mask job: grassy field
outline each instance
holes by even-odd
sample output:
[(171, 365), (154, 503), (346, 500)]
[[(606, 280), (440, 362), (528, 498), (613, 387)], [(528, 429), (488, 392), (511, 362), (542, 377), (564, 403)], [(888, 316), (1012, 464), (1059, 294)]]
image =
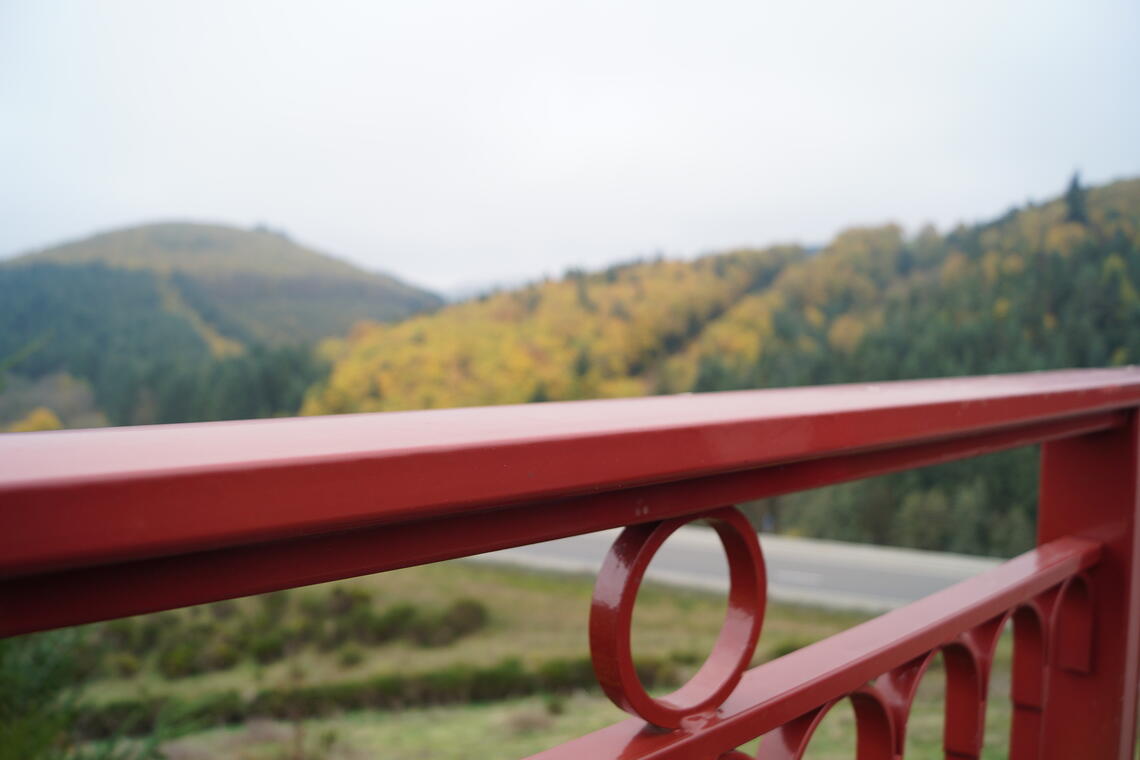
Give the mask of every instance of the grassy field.
[[(245, 660), (226, 670), (173, 679), (163, 677), (146, 661), (133, 678), (104, 676), (90, 683), (83, 698), (94, 705), (143, 693), (193, 698), (225, 688), (251, 695), (257, 689), (328, 683), (394, 672), (417, 672), (461, 663), (491, 665), (512, 657), (533, 665), (554, 658), (578, 658), (588, 656), (587, 625), (593, 578), (544, 573), (472, 563), (449, 562), (294, 591), (296, 612), (282, 619), (282, 625), (292, 625), (315, 600), (339, 587), (370, 598), (373, 605), (413, 604), (425, 609), (441, 608), (457, 599), (478, 599), (490, 613), (485, 626), (445, 646), (422, 646), (403, 638), (361, 648), (348, 666), (341, 650), (325, 651), (315, 646), (300, 647), (267, 666)], [(223, 757), (253, 760), (342, 759), (379, 757), (403, 760), (521, 757), (627, 717), (595, 690), (530, 696), (482, 703), (440, 705), (398, 710), (360, 710), (292, 720), (249, 719), (244, 724), (193, 732), (163, 744), (169, 760)], [(685, 678), (709, 650), (724, 616), (724, 596), (647, 584), (639, 596), (634, 633), (635, 655), (667, 658), (679, 664), (677, 677)], [(755, 662), (762, 662), (861, 622), (862, 616), (775, 604), (769, 606)], [(908, 758), (941, 758), (943, 673), (936, 666), (922, 684), (908, 735)], [(1009, 647), (1006, 641), (999, 652), (988, 715), (986, 758), (1005, 757), (1009, 716), (1008, 687)], [(843, 705), (828, 716), (811, 745), (810, 758), (853, 758), (853, 715)], [(264, 602), (247, 598), (234, 615), (253, 615)], [(205, 616), (192, 610), (181, 613), (191, 620)]]
[[(355, 760), (359, 758), (383, 758), (387, 760), (511, 760), (525, 757), (628, 717), (601, 695), (578, 693), (551, 704), (550, 698), (532, 697), (487, 704), (419, 709), (393, 713), (362, 711), (328, 719), (308, 720), (298, 725), (285, 722), (255, 721), (241, 727), (203, 732), (164, 744), (168, 760), (204, 760), (221, 757), (243, 760), (294, 760), (299, 757), (329, 760)], [(934, 677), (924, 686), (911, 721), (906, 756), (909, 760), (940, 760), (942, 722), (940, 698), (941, 678)], [(855, 757), (854, 718), (849, 709), (837, 709), (821, 724), (806, 755), (813, 760), (851, 760)], [(1007, 758), (1008, 701), (991, 704), (987, 716), (987, 741), (984, 760)], [(755, 741), (741, 748), (752, 754), (760, 742)]]
[[(361, 659), (346, 667), (340, 650), (326, 651), (308, 645), (269, 665), (245, 659), (232, 668), (174, 679), (165, 678), (145, 660), (138, 673), (126, 678), (107, 674), (92, 683), (86, 698), (96, 703), (138, 694), (196, 696), (208, 691), (234, 688), (240, 692), (267, 687), (288, 687), (298, 682), (324, 683), (390, 673), (419, 672), (458, 663), (487, 666), (515, 657), (530, 665), (556, 658), (588, 657), (587, 625), (593, 578), (536, 572), (476, 563), (451, 562), (401, 570), (292, 592), (298, 598), (296, 617), (304, 616), (304, 599), (327, 595), (333, 587), (369, 592), (374, 608), (410, 603), (421, 608), (440, 608), (459, 599), (477, 599), (490, 611), (487, 625), (447, 646), (424, 647), (402, 638), (379, 645), (356, 647)], [(635, 617), (634, 648), (636, 656), (702, 660), (719, 632), (725, 609), (723, 596), (647, 584), (639, 595)], [(862, 620), (861, 616), (771, 604), (755, 660), (759, 662), (824, 637)], [(209, 617), (206, 611), (193, 608), (178, 612), (184, 623)], [(253, 616), (259, 604), (258, 598), (243, 599), (237, 615)], [(287, 627), (294, 623), (286, 617), (279, 625)]]

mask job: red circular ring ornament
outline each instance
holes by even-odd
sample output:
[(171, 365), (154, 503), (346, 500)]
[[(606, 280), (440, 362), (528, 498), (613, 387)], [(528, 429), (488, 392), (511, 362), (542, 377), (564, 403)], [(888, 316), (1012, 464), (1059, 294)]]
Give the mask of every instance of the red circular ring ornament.
[[(662, 728), (678, 728), (687, 717), (710, 712), (720, 706), (739, 682), (754, 653), (764, 618), (767, 588), (765, 567), (756, 533), (742, 513), (732, 506), (700, 514), (627, 527), (611, 547), (597, 579), (590, 614), (590, 647), (595, 674), (606, 695), (622, 709)], [(694, 676), (678, 690), (656, 700), (647, 693), (634, 668), (631, 647), (632, 615), (639, 587), (650, 561), (667, 538), (683, 525), (698, 519), (708, 520), (720, 539), (728, 561), (730, 584), (725, 622), (709, 657)]]

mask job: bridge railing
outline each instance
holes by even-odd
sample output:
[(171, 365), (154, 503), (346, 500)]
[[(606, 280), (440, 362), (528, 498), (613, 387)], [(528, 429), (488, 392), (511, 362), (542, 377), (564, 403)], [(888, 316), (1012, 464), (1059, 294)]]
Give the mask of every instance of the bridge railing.
[[(834, 704), (848, 699), (855, 709), (858, 758), (900, 758), (915, 690), (932, 657), (941, 652), (946, 669), (946, 757), (979, 757), (991, 667), (998, 634), (1010, 620), (1014, 635), (1010, 758), (1131, 758), (1140, 663), (1140, 538), (1136, 521), (1140, 465), (1140, 371), (1124, 368), (906, 382), (453, 410), (0, 435), (0, 635), (11, 635), (305, 585), (625, 526), (599, 573), (588, 625), (598, 683), (632, 718), (544, 752), (542, 758), (732, 758), (737, 747), (762, 735), (761, 758), (801, 757), (818, 722)], [(767, 580), (757, 538), (733, 503), (1041, 443), (1037, 548), (996, 569), (759, 667), (747, 669), (763, 621)], [(691, 681), (669, 696), (653, 698), (641, 687), (631, 662), (630, 625), (639, 582), (656, 549), (680, 524), (704, 518), (716, 529), (729, 561), (730, 587), (726, 622), (710, 656)]]

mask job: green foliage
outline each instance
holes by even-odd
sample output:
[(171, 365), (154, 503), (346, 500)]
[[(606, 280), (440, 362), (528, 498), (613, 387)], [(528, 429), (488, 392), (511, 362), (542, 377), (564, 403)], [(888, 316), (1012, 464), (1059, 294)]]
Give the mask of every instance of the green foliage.
[[(94, 740), (118, 734), (143, 735), (154, 730), (164, 715), (174, 718), (182, 731), (236, 723), (259, 716), (293, 720), (361, 709), (402, 709), (418, 706), (497, 700), (536, 693), (561, 693), (598, 688), (589, 658), (544, 662), (531, 670), (516, 658), (485, 666), (454, 664), (418, 673), (387, 674), (362, 680), (264, 689), (247, 699), (230, 690), (205, 694), (195, 699), (134, 697), (96, 705), (83, 705), (74, 722), (77, 735)], [(634, 664), (646, 688), (677, 684), (676, 666), (666, 660), (642, 659)]]
[(1073, 175), (1064, 197), (1066, 209), (1066, 221), (1081, 224), (1087, 224), (1089, 220), (1086, 208), (1086, 192), (1080, 185), (1080, 177), (1079, 172)]
[(284, 633), (278, 630), (264, 630), (254, 633), (247, 642), (247, 650), (252, 658), (258, 663), (263, 665), (273, 663), (285, 657), (286, 639)]
[(364, 658), (364, 653), (359, 647), (352, 645), (342, 647), (337, 656), (338, 665), (343, 668), (351, 668), (361, 663)]
[(66, 652), (76, 636), (71, 632), (65, 631), (45, 636), (29, 636), (0, 640), (0, 724), (3, 728), (3, 739), (0, 743), (0, 758), (7, 760), (60, 756), (54, 750), (68, 724), (68, 709), (61, 702), (65, 697), (64, 692), (73, 674), (73, 666)]
[[(114, 425), (262, 417), (297, 413), (304, 391), (324, 374), (324, 365), (310, 351), (315, 341), (348, 330), (355, 322), (393, 320), (440, 305), (440, 298), (385, 276), (371, 274), (299, 246), (277, 233), (175, 223), (121, 230), (16, 259), (0, 266), (0, 376), (10, 373), (28, 383), (61, 371), (90, 385), (99, 411)], [(0, 422), (10, 423), (26, 415), (34, 406), (8, 410), (0, 394)], [(90, 414), (65, 424), (100, 424)]]
[(442, 646), (452, 643), (461, 637), (482, 628), (488, 620), (488, 613), (483, 604), (475, 600), (466, 599), (455, 602), (441, 613), (421, 612), (409, 621), (408, 632), (411, 639), (421, 646), (431, 647)]
[(272, 345), (306, 343), (346, 331), (359, 320), (388, 321), (439, 306), (440, 298), (388, 276), (366, 272), (349, 264), (300, 245), (283, 234), (261, 228), (253, 230), (202, 224), (169, 223), (138, 226), (101, 234), (16, 259), (14, 265), (48, 263), (66, 267), (96, 264), (122, 271), (150, 273), (173, 284), (180, 298), (218, 332), (241, 343), (260, 342)]
[(171, 679), (182, 678), (204, 672), (203, 653), (202, 643), (189, 640), (179, 640), (166, 645), (158, 654), (156, 664), (158, 671), (165, 677)]
[[(158, 750), (159, 743), (166, 738), (176, 724), (169, 716), (158, 714), (148, 727), (152, 735), (145, 741), (124, 744), (117, 741), (130, 726), (121, 723), (111, 726), (98, 737), (91, 737), (83, 732), (84, 710), (76, 701), (83, 674), (75, 653), (88, 644), (86, 630), (71, 629), (0, 640), (0, 760), (158, 760), (161, 756)], [(76, 741), (88, 738), (110, 739), (80, 746)]]

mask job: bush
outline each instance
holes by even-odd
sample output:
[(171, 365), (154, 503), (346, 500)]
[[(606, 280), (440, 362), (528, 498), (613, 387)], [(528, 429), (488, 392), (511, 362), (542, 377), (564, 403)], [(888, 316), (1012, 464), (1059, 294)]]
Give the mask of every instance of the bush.
[(440, 614), (424, 613), (415, 616), (408, 626), (408, 633), (412, 641), (422, 646), (430, 647), (447, 645), (472, 632), (485, 626), (489, 616), (484, 605), (477, 601), (469, 599), (456, 601)]
[(565, 692), (594, 685), (595, 677), (592, 662), (589, 658), (578, 658), (576, 659), (559, 659), (548, 661), (539, 666), (537, 673), (539, 683), (542, 689), (556, 692)]
[(398, 604), (389, 608), (378, 616), (374, 616), (372, 623), (372, 636), (374, 641), (381, 642), (396, 638), (406, 633), (418, 616), (416, 608), (409, 604)]
[(443, 623), (452, 628), (457, 638), (480, 629), (486, 625), (489, 616), (486, 608), (481, 602), (470, 599), (462, 599), (453, 603), (443, 614)]
[(255, 634), (248, 639), (247, 646), (247, 653), (259, 664), (266, 665), (282, 659), (285, 654), (285, 635), (279, 631), (269, 631)]
[(435, 647), (447, 645), (455, 641), (457, 637), (454, 631), (444, 620), (442, 616), (428, 613), (424, 613), (416, 616), (411, 622), (408, 628), (408, 635), (413, 642), (422, 647)]
[(111, 652), (104, 657), (103, 668), (104, 672), (114, 677), (131, 677), (137, 675), (141, 668), (141, 664), (138, 658), (130, 652)]
[(205, 647), (201, 655), (201, 665), (203, 670), (210, 671), (226, 670), (234, 667), (240, 662), (241, 654), (237, 647), (227, 640), (214, 640)]
[(97, 705), (80, 704), (71, 727), (75, 738), (81, 740), (95, 740), (126, 736), (150, 735), (159, 730), (174, 735), (216, 726), (236, 724), (245, 720), (249, 713), (247, 706), (236, 691), (221, 691), (190, 700), (171, 698), (122, 699)]
[(635, 661), (635, 670), (642, 685), (647, 689), (674, 684), (678, 681), (676, 666), (668, 660), (650, 659)]
[(81, 705), (72, 724), (72, 728), (77, 738), (86, 739), (104, 739), (116, 736), (122, 736), (148, 734), (154, 729), (162, 704), (160, 700), (127, 698), (95, 705)]
[(162, 675), (170, 680), (189, 676), (202, 672), (200, 653), (200, 647), (189, 641), (177, 641), (161, 649), (156, 662), (157, 668)]
[[(173, 716), (180, 726), (233, 724), (258, 715), (286, 719), (323, 716), (342, 711), (365, 709), (395, 709), (426, 705), (502, 699), (545, 691), (551, 694), (569, 690), (597, 688), (592, 668), (588, 658), (550, 661), (531, 671), (515, 658), (482, 668), (459, 664), (419, 674), (389, 674), (362, 680), (262, 690), (246, 703), (233, 691), (209, 694), (192, 701), (169, 699), (130, 699), (98, 705), (82, 705), (75, 725), (77, 738), (96, 739), (116, 735), (144, 734), (152, 731), (160, 716)], [(640, 678), (647, 688), (675, 683), (675, 668), (666, 660), (645, 660), (635, 663)], [(555, 715), (564, 705), (557, 696), (547, 700), (547, 711)]]
[(325, 626), (325, 621), (323, 617), (311, 617), (305, 616), (292, 630), (291, 638), (295, 643), (302, 644), (319, 644), (324, 636)]
[(340, 650), (337, 659), (339, 666), (343, 668), (352, 667), (361, 663), (364, 658), (363, 652), (358, 648), (354, 646), (346, 646)]

